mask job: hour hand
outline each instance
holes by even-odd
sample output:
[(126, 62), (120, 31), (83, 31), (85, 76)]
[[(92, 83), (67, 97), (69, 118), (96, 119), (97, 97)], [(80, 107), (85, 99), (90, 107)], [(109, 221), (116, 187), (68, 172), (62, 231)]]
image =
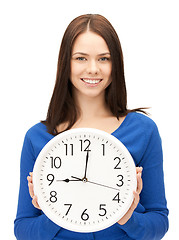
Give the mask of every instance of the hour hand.
[(55, 180), (58, 182), (62, 181), (67, 183), (71, 181), (81, 181), (81, 178), (80, 180), (78, 179), (67, 179), (69, 178), (62, 180)]

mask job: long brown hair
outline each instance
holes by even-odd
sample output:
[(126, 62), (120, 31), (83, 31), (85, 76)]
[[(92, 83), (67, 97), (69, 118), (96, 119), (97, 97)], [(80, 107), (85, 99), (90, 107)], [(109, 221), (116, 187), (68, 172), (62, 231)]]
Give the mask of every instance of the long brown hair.
[(43, 123), (47, 125), (48, 132), (54, 135), (58, 134), (56, 127), (60, 124), (66, 122), (68, 122), (67, 130), (71, 128), (77, 120), (78, 116), (78, 110), (73, 99), (72, 94), (72, 88), (70, 78), (70, 65), (72, 48), (75, 40), (80, 34), (85, 32), (87, 29), (101, 36), (106, 42), (108, 46), (111, 55), (112, 67), (111, 78), (112, 76), (112, 82), (106, 90), (105, 94), (105, 98), (106, 102), (114, 116), (116, 116), (117, 120), (121, 116), (126, 116), (129, 112), (138, 111), (145, 112), (141, 109), (127, 110), (127, 96), (124, 72), (123, 55), (121, 45), (117, 34), (110, 22), (104, 17), (100, 15), (96, 14), (85, 14), (87, 15), (82, 15), (76, 18), (70, 23), (65, 32), (62, 41), (59, 54), (57, 69), (56, 81), (54, 89), (51, 100), (49, 106), (46, 119)]

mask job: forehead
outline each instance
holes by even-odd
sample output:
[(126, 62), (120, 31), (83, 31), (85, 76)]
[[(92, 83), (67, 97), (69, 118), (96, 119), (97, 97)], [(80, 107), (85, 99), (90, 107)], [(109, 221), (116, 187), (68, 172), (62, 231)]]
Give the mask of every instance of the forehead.
[(75, 41), (73, 45), (72, 52), (73, 53), (78, 52), (82, 52), (90, 54), (99, 54), (105, 52), (109, 52), (109, 49), (104, 39), (99, 35), (90, 31), (87, 31), (87, 32), (80, 34)]

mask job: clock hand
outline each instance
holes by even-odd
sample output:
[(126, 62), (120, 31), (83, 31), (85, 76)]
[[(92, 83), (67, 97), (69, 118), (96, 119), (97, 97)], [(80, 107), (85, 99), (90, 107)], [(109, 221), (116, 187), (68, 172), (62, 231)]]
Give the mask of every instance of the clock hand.
[(78, 181), (82, 181), (84, 183), (88, 182), (88, 179), (86, 178), (82, 178), (82, 179), (77, 177), (71, 176), (73, 178), (77, 180)]
[(62, 181), (63, 181), (67, 183), (71, 181), (81, 181), (81, 178), (80, 180), (78, 179), (65, 179), (63, 180), (56, 180), (57, 182)]
[(105, 185), (98, 183), (90, 181), (86, 181), (89, 183), (97, 185), (108, 188), (113, 189), (119, 191), (121, 191), (119, 189)]
[[(89, 182), (86, 178), (86, 182), (97, 185), (108, 188), (113, 189), (119, 191), (121, 191), (119, 189), (105, 185), (98, 183), (90, 181)], [(84, 183), (84, 179), (81, 179), (77, 177), (71, 176), (73, 178), (79, 181), (83, 181)]]
[(87, 151), (86, 159), (86, 163), (85, 170), (84, 179), (88, 179), (86, 177), (88, 162), (89, 156), (89, 151)]
[(73, 178), (79, 181), (83, 181), (83, 179), (77, 177), (71, 176)]

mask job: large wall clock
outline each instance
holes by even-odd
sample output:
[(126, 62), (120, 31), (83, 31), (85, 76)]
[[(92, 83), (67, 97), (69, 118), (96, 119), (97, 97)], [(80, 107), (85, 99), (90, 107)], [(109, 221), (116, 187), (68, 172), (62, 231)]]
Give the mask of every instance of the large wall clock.
[(60, 226), (69, 230), (80, 232), (92, 232), (104, 229), (114, 224), (127, 212), (133, 201), (133, 193), (137, 185), (135, 164), (130, 154), (124, 145), (115, 137), (107, 133), (100, 130), (89, 128), (78, 128), (66, 131), (56, 136), (46, 144), (38, 156), (34, 166), (33, 175), (34, 191), (37, 196), (39, 205), (48, 218)]

